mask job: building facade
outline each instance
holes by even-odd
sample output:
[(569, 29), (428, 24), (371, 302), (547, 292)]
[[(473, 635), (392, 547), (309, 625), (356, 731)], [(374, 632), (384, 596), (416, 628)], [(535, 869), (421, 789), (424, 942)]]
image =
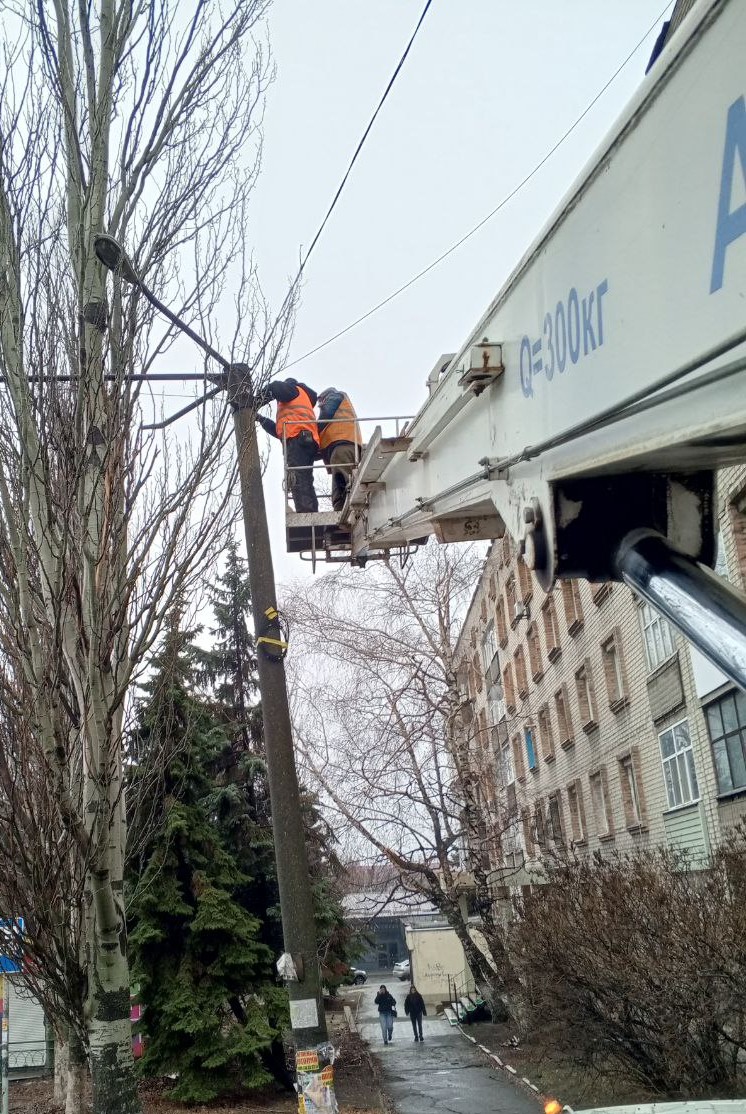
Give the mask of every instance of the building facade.
[[(655, 611), (622, 583), (561, 582), (546, 594), (505, 537), (491, 545), (458, 642), (459, 677), (465, 709), (465, 732), (479, 783), (479, 803), (485, 831), (495, 833), (490, 852), (496, 878), (509, 885), (530, 882), (545, 855), (561, 847), (581, 854), (601, 850), (624, 852), (637, 847), (668, 846), (685, 852), (693, 866), (705, 861), (709, 851), (746, 812), (746, 695), (732, 685)], [(724, 470), (719, 479), (719, 572), (743, 589), (746, 576), (746, 468)]]

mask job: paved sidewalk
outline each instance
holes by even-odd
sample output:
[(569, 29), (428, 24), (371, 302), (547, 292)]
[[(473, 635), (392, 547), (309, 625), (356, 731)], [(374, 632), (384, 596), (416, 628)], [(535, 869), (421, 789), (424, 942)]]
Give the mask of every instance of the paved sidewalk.
[(382, 1065), (387, 1091), (395, 1103), (397, 1114), (541, 1114), (541, 1103), (487, 1064), (484, 1055), (444, 1020), (428, 1016), (423, 1021), (424, 1042), (414, 1043), (410, 1021), (404, 1014), (403, 1001), (409, 986), (386, 979), (386, 984), (396, 1000), (399, 1014), (395, 1023), (393, 1042), (384, 1047), (374, 1000), (381, 979), (374, 976), (363, 989), (357, 1021), (362, 1035)]

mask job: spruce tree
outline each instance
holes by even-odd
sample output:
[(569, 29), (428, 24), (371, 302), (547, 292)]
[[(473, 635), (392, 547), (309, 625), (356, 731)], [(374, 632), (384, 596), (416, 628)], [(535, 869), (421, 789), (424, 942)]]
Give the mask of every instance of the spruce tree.
[[(240, 894), (248, 909), (264, 908), (263, 938), (278, 955), (282, 950), (282, 936), (272, 837), (269, 792), (264, 763), (261, 708), (257, 701), (256, 646), (249, 628), (251, 597), (247, 567), (233, 538), (226, 548), (225, 570), (209, 591), (214, 615), (213, 647), (197, 652), (199, 675), (232, 742), (230, 761), (223, 769), (216, 790), (215, 809), (234, 856), (253, 881)], [(363, 950), (360, 935), (345, 922), (342, 905), (344, 869), (336, 853), (334, 832), (323, 819), (317, 797), (301, 785), (301, 800), (315, 907), (319, 955), (325, 982), (332, 990), (341, 982), (351, 960)]]
[(245, 906), (243, 891), (252, 884), (224, 839), (216, 798), (215, 775), (231, 746), (223, 725), (216, 721), (211, 708), (194, 695), (195, 654), (190, 635), (174, 622), (154, 663), (154, 675), (146, 686), (133, 748), (136, 759), (131, 779), (133, 833), (140, 846), (140, 874), (132, 880), (130, 943), (143, 1011), (145, 1048), (141, 1069), (149, 1075), (177, 1075), (173, 1098), (201, 1103), (228, 1092), (262, 1085), (270, 1079), (264, 1062), (283, 1020), (282, 991), (274, 985), (271, 949), (262, 941), (263, 927), (259, 916)]

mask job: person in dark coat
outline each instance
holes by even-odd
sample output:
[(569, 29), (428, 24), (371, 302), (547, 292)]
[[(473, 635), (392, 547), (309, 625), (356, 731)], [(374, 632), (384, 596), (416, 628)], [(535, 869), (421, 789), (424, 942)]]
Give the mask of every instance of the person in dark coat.
[(404, 1002), (405, 1013), (409, 1016), (413, 1029), (415, 1042), (424, 1040), (422, 1032), (422, 1017), (426, 1015), (426, 1009), (423, 997), (416, 989), (416, 987), (412, 984)]
[(375, 1003), (378, 1008), (379, 1018), (384, 1044), (390, 1043), (393, 1037), (393, 1028), (394, 1024), (396, 1004), (395, 1000), (388, 990), (385, 985), (381, 985), (375, 999)]
[(276, 421), (258, 414), (255, 419), (267, 433), (281, 440), (284, 444), (289, 483), (296, 512), (315, 514), (318, 510), (318, 499), (315, 491), (312, 467), (320, 452), (318, 426), (314, 409), (318, 397), (316, 391), (307, 385), (292, 378), (284, 380), (274, 380), (257, 393), (255, 404), (258, 409), (274, 401), (277, 403)]
[(341, 511), (345, 503), (353, 471), (359, 462), (363, 443), (362, 436), (355, 411), (347, 394), (330, 386), (318, 394), (318, 424), (321, 455), (332, 478), (332, 506), (335, 511)]

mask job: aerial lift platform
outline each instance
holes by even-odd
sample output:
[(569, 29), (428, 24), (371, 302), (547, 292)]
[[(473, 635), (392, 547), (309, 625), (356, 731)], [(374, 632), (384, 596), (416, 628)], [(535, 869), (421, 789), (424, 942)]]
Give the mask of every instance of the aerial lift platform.
[[(746, 9), (744, 0), (696, 0), (626, 110), (458, 352), (440, 358), (428, 379), (429, 399), (413, 419), (391, 433), (378, 425), (370, 436), (333, 534), (308, 526), (314, 556), (358, 562), (408, 549), (432, 533), (442, 542), (499, 538), (507, 529), (545, 589), (558, 577), (624, 580), (667, 616), (736, 682), (746, 687), (746, 599), (709, 571), (715, 556), (715, 470), (746, 460)], [(289, 544), (296, 547), (296, 526), (289, 520)]]

